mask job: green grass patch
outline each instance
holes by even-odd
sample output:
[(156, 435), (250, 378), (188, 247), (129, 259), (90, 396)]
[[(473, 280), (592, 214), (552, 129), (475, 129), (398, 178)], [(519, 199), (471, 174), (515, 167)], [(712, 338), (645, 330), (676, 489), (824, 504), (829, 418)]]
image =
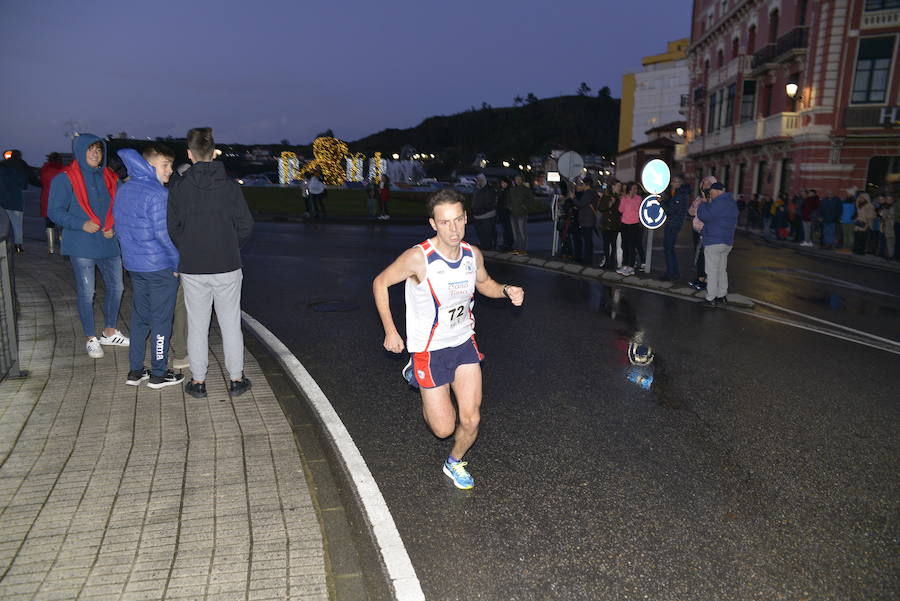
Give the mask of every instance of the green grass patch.
[[(256, 213), (281, 216), (302, 216), (306, 209), (305, 204), (299, 188), (274, 186), (264, 187), (247, 186), (241, 188), (250, 210)], [(330, 189), (324, 202), (328, 215), (336, 217), (357, 217), (366, 216), (368, 212), (368, 203), (366, 191), (359, 189)], [(419, 192), (404, 192), (392, 191), (388, 210), (392, 216), (420, 218), (425, 216), (427, 199), (431, 193)], [(538, 198), (529, 209), (532, 214), (548, 212), (548, 199)], [(466, 208), (469, 209), (470, 197), (466, 194)]]

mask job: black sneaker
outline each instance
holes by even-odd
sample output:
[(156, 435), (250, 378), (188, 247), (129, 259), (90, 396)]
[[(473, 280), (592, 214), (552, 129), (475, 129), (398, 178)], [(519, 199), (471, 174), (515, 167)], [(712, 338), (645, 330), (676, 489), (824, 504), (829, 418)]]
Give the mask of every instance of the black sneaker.
[(251, 388), (251, 383), (249, 379), (243, 376), (242, 376), (241, 380), (236, 381), (234, 380), (230, 381), (229, 386), (229, 393), (233, 396), (240, 396)]
[(726, 306), (727, 304), (727, 297), (722, 296), (724, 297), (717, 297), (715, 300), (716, 304), (723, 305), (721, 306)]
[(127, 374), (126, 384), (132, 386), (138, 386), (142, 382), (150, 378), (151, 374), (148, 369), (139, 370), (129, 371), (128, 376)]
[(720, 305), (716, 302), (715, 298), (714, 300), (703, 300), (702, 303), (703, 306), (709, 308), (716, 308)]
[(147, 385), (149, 388), (156, 389), (178, 384), (184, 379), (184, 375), (180, 373), (176, 375), (173, 370), (167, 370), (163, 376), (151, 376)]
[(195, 382), (192, 380), (184, 385), (184, 391), (196, 399), (206, 399), (206, 382)]

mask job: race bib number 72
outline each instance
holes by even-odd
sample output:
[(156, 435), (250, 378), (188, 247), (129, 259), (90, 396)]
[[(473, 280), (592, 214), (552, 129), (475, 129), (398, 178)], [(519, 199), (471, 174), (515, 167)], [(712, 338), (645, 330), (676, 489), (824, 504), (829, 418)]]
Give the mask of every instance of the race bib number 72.
[(445, 325), (451, 328), (454, 328), (466, 322), (467, 316), (467, 303), (451, 307), (442, 309), (441, 317)]

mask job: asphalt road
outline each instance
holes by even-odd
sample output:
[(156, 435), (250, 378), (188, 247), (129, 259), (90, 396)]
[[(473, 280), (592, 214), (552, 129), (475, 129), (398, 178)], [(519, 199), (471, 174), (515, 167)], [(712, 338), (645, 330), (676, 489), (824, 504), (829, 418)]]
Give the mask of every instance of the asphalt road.
[[(370, 281), (398, 252), (428, 235), (427, 227), (258, 224), (253, 241), (245, 248), (245, 308), (282, 338), (320, 383), (356, 441), (392, 511), (428, 599), (442, 600), (743, 599), (894, 599), (900, 589), (897, 566), (898, 355), (729, 311), (710, 310), (682, 300), (524, 267), (488, 264), (494, 278), (524, 285), (528, 296), (522, 310), (496, 299), (475, 301), (479, 345), (486, 354), (482, 436), (467, 458), (477, 483), (473, 492), (457, 491), (439, 471), (449, 445), (434, 438), (425, 427), (417, 394), (407, 390), (399, 374), (405, 359), (381, 350), (382, 332), (371, 300)], [(823, 306), (805, 297), (824, 293), (832, 285), (803, 279), (795, 293), (759, 265), (808, 269), (803, 258), (741, 239), (734, 254), (733, 269), (797, 309)], [(897, 330), (897, 305), (883, 302), (884, 294), (849, 288), (847, 293), (875, 311), (832, 310), (848, 324)], [(638, 335), (656, 350), (654, 384), (647, 392), (625, 380), (625, 344)], [(822, 273), (896, 294), (896, 275), (826, 263), (816, 266)], [(402, 321), (402, 286), (393, 290), (391, 306)]]
[[(406, 388), (399, 373), (406, 359), (381, 350), (382, 331), (371, 298), (371, 278), (401, 251), (431, 234), (426, 225), (259, 224), (245, 250), (244, 307), (285, 342), (319, 382), (362, 452), (391, 510), (428, 600), (609, 600), (896, 599), (900, 590), (898, 563), (898, 355), (732, 311), (710, 310), (683, 300), (526, 267), (488, 263), (494, 278), (526, 287), (526, 306), (517, 310), (504, 301), (479, 298), (475, 307), (479, 345), (486, 355), (481, 438), (466, 458), (477, 483), (473, 491), (457, 491), (439, 471), (449, 443), (433, 438), (422, 421), (419, 397)], [(823, 261), (740, 237), (731, 261), (733, 290), (795, 310), (895, 339), (899, 330), (897, 274)], [(625, 344), (638, 336), (656, 351), (653, 386), (647, 392), (625, 380)], [(534, 245), (549, 241), (548, 224), (532, 224)], [(402, 285), (391, 291), (395, 316), (402, 325)], [(840, 294), (842, 302), (820, 301)]]

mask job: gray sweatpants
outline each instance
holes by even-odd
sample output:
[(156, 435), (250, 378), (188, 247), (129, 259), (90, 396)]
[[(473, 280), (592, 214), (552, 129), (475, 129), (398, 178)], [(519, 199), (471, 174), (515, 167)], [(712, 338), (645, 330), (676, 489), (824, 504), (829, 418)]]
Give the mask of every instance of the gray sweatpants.
[(243, 372), (243, 338), (241, 328), (241, 299), (242, 269), (230, 272), (215, 274), (181, 274), (188, 325), (187, 348), (193, 380), (200, 382), (205, 381), (208, 367), (208, 335), (212, 309), (215, 308), (223, 343), (225, 366), (232, 380), (241, 380)]
[(727, 259), (732, 247), (731, 245), (722, 244), (704, 245), (704, 250), (705, 268), (707, 276), (707, 289), (706, 300), (713, 300), (717, 298), (727, 297), (728, 288), (727, 265)]

